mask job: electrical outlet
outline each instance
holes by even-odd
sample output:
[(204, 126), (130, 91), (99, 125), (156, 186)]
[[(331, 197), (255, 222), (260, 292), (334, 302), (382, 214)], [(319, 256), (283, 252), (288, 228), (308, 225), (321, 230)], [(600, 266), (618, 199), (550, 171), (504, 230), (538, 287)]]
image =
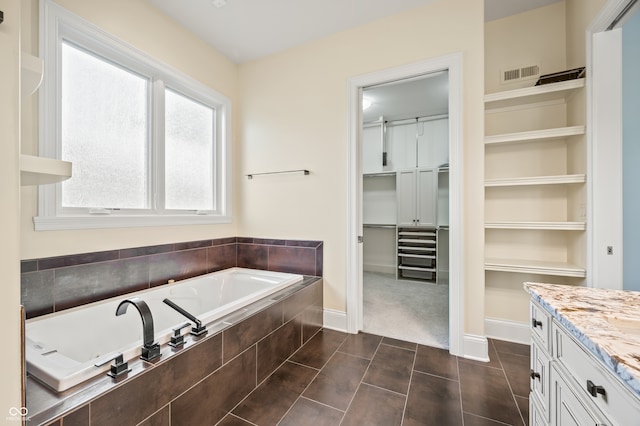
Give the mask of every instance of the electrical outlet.
[(613, 246), (607, 246), (607, 255), (613, 255)]

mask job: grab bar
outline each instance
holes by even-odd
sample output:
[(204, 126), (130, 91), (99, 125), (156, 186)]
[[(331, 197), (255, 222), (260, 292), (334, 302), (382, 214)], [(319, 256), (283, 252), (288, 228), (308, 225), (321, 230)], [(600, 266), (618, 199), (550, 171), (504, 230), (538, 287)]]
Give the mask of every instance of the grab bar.
[(199, 336), (207, 333), (206, 326), (202, 325), (201, 321), (178, 305), (166, 298), (163, 301), (163, 302), (196, 324), (192, 326), (190, 334), (195, 336)]

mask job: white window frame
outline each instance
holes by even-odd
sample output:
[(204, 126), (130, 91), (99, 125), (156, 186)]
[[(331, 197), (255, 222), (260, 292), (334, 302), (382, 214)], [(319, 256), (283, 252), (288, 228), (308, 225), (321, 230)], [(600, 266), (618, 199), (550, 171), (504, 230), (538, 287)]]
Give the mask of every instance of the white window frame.
[[(84, 49), (150, 79), (150, 91), (149, 114), (151, 126), (149, 130), (150, 139), (150, 189), (153, 199), (161, 202), (151, 206), (151, 210), (104, 210), (92, 215), (90, 209), (62, 208), (61, 203), (62, 183), (39, 186), (39, 199), (38, 216), (34, 218), (35, 230), (83, 229), (231, 223), (231, 103), (228, 98), (207, 86), (161, 62), (75, 15), (50, 0), (42, 0), (40, 4), (40, 50), (44, 63), (44, 76), (39, 95), (39, 156), (61, 159), (61, 138), (59, 102), (60, 91), (61, 43), (63, 39)], [(214, 159), (214, 211), (161, 210), (158, 206), (164, 204), (159, 198), (164, 198), (163, 184), (159, 188), (158, 182), (164, 182), (163, 169), (154, 165), (164, 163), (164, 95), (165, 87), (214, 109), (215, 142)]]

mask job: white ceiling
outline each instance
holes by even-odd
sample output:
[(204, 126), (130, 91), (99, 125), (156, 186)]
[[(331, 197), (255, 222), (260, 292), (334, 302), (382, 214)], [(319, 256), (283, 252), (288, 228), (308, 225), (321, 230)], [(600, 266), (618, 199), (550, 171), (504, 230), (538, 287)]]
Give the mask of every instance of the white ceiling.
[(363, 98), (371, 101), (371, 106), (363, 111), (363, 122), (375, 121), (382, 116), (386, 121), (444, 114), (448, 113), (448, 73), (444, 71), (426, 75), (422, 78), (406, 80), (367, 88), (363, 91)]
[[(214, 7), (211, 0), (147, 0), (237, 64), (250, 61), (379, 19), (430, 3), (437, 0), (226, 0), (227, 4), (219, 8)], [(448, 77), (445, 72), (421, 79), (369, 88), (363, 94), (374, 103), (362, 113), (365, 122), (374, 120), (382, 116), (387, 120), (442, 114), (448, 112)], [(485, 0), (485, 21), (499, 19), (563, 0)]]
[[(385, 17), (430, 3), (436, 0), (232, 0), (226, 0), (227, 4), (219, 8), (214, 7), (211, 0), (147, 0), (237, 64), (253, 60)], [(494, 20), (562, 0), (485, 0), (485, 20)]]

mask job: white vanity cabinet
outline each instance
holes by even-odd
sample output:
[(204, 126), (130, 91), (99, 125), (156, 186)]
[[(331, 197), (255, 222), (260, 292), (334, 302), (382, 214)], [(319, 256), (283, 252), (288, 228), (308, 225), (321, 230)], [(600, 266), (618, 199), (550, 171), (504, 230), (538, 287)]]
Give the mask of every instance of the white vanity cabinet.
[(437, 180), (438, 176), (437, 169), (429, 168), (431, 169), (411, 169), (398, 171), (396, 179), (397, 187), (397, 222), (398, 226), (406, 226), (437, 227)]
[(533, 299), (530, 304), (531, 330), (531, 340), (530, 425), (572, 425), (581, 426), (592, 425), (625, 426), (640, 425), (640, 398), (621, 381), (612, 371), (607, 368), (564, 326)]

